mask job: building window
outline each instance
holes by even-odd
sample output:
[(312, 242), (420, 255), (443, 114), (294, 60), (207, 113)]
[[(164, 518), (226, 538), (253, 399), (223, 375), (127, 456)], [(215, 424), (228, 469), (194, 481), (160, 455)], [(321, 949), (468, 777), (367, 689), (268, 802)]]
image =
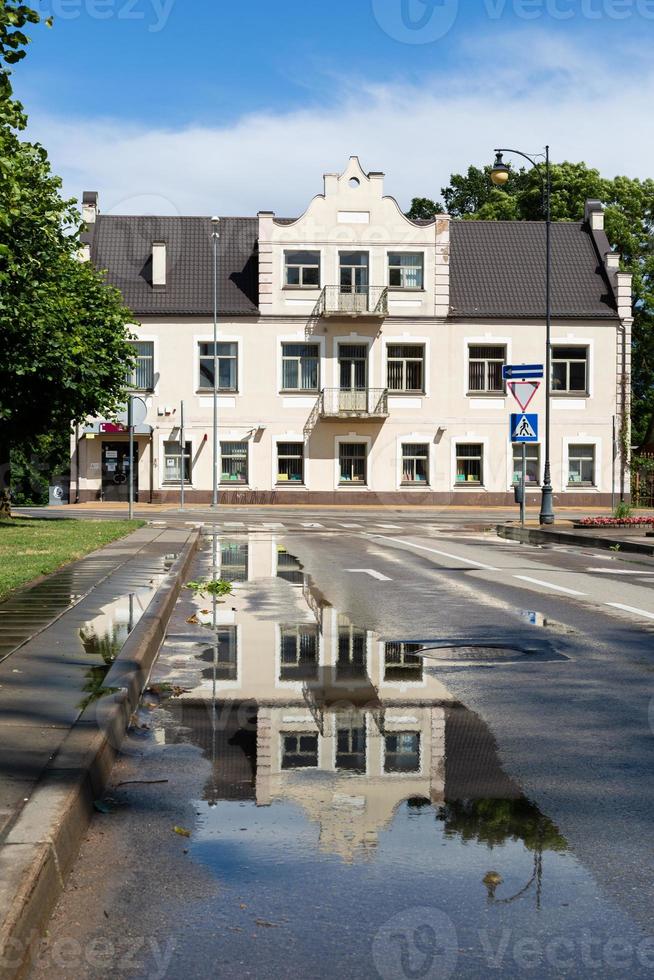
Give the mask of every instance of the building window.
[(292, 585), (304, 585), (305, 578), (302, 564), (295, 556), (291, 554), (282, 546), (278, 546), (277, 553), (277, 577), (283, 579)]
[[(526, 484), (539, 484), (540, 480), (540, 446), (537, 444), (525, 444), (526, 456)], [(513, 446), (513, 471), (512, 484), (520, 484), (522, 479), (522, 444), (515, 443)]]
[(152, 391), (154, 388), (154, 370), (153, 366), (154, 354), (154, 342), (150, 341), (131, 341), (129, 342), (136, 355), (136, 361), (135, 365), (129, 373), (127, 381), (127, 386), (132, 389), (143, 391)]
[(366, 676), (367, 670), (366, 639), (367, 635), (365, 630), (352, 625), (346, 617), (340, 616), (338, 630), (338, 654), (336, 675), (338, 680), (362, 678)]
[(282, 770), (305, 768), (315, 768), (318, 764), (318, 733), (281, 733), (282, 749), (282, 755), (281, 766)]
[(384, 647), (384, 682), (414, 682), (421, 681), (423, 677), (423, 658), (416, 654), (423, 646), (417, 642), (387, 641)]
[[(179, 483), (181, 480), (181, 453), (179, 441), (166, 441), (164, 444), (164, 483)], [(190, 441), (184, 443), (184, 483), (191, 483), (192, 459), (192, 445)]]
[(413, 444), (402, 444), (402, 485), (423, 484), (428, 484), (429, 480), (429, 448), (427, 444)]
[(310, 343), (282, 343), (282, 391), (319, 391), (319, 345)]
[(220, 552), (220, 577), (225, 580), (231, 582), (240, 582), (247, 581), (248, 575), (248, 543), (243, 543), (228, 542), (221, 544)]
[(289, 443), (277, 443), (278, 462), (277, 483), (283, 483), (288, 482), (300, 484), (304, 482), (304, 444), (301, 442), (293, 442)]
[(362, 774), (366, 772), (366, 730), (365, 721), (361, 725), (337, 728), (336, 749), (336, 769), (358, 773)]
[(295, 625), (280, 625), (280, 681), (299, 682), (316, 680), (318, 672), (319, 637), (319, 629), (316, 623), (303, 623)]
[(367, 252), (340, 252), (339, 256), (340, 266), (340, 285), (341, 293), (367, 293), (368, 287), (368, 274), (369, 256)]
[(552, 392), (558, 392), (587, 394), (587, 375), (588, 349), (584, 347), (575, 347), (553, 346), (552, 351)]
[(420, 732), (399, 732), (385, 735), (385, 746), (384, 769), (385, 773), (403, 773), (418, 772), (420, 768)]
[(478, 484), (479, 485), (483, 483), (483, 444), (478, 444), (458, 443), (456, 446), (456, 483)]
[(489, 346), (469, 345), (468, 379), (468, 392), (504, 393), (504, 383), (502, 377), (502, 368), (506, 361), (506, 347), (498, 345)]
[(423, 345), (389, 344), (387, 348), (387, 388), (391, 391), (424, 393), (424, 370), (425, 350)]
[(285, 251), (285, 285), (293, 287), (315, 288), (320, 286), (320, 252), (314, 251)]
[(389, 263), (389, 284), (390, 288), (413, 289), (422, 289), (424, 278), (423, 270), (424, 262), (423, 253), (389, 253), (388, 259)]
[(237, 638), (237, 626), (219, 626), (217, 630), (218, 646), (207, 646), (199, 659), (210, 665), (202, 671), (203, 678), (227, 681), (236, 681), (238, 677)]
[(595, 445), (575, 444), (568, 447), (568, 486), (595, 486)]
[[(238, 345), (234, 342), (218, 342), (217, 347), (218, 375), (218, 391), (236, 392), (238, 388), (237, 377)], [(213, 390), (214, 384), (214, 343), (199, 342), (200, 368), (199, 386), (200, 390)]]
[(341, 443), (339, 446), (339, 463), (340, 475), (339, 480), (340, 484), (366, 484), (366, 443)]
[(244, 442), (221, 442), (221, 484), (248, 484), (248, 444)]

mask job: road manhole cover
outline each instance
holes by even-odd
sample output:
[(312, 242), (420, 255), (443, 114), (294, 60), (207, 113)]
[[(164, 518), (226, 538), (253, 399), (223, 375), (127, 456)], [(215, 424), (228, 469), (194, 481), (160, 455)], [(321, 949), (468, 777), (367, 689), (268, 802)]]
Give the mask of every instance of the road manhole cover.
[(421, 655), (433, 659), (451, 662), (484, 663), (493, 663), (511, 661), (530, 655), (528, 651), (504, 646), (458, 645), (456, 646), (434, 647), (425, 647), (417, 652)]

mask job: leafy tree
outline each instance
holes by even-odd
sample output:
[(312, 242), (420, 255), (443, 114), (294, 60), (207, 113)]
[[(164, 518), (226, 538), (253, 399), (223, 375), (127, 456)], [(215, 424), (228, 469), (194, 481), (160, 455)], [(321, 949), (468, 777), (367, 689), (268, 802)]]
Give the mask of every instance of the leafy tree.
[(410, 209), (406, 213), (407, 217), (414, 220), (418, 219), (427, 220), (431, 218), (436, 214), (443, 213), (444, 209), (442, 205), (428, 198), (413, 198)]
[(36, 11), (14, 0), (0, 0), (0, 516), (9, 512), (10, 462), (12, 446), (33, 445), (38, 438), (54, 431), (69, 431), (71, 422), (113, 411), (124, 397), (125, 377), (134, 359), (125, 325), (132, 319), (117, 290), (106, 285), (102, 276), (87, 263), (78, 262), (80, 219), (72, 201), (61, 197), (61, 180), (51, 172), (46, 151), (41, 145), (22, 141), (18, 135), (27, 123), (21, 104), (12, 98), (9, 67), (22, 59), (28, 39), (22, 28), (41, 19)]
[[(585, 202), (590, 198), (601, 200), (605, 208), (605, 226), (610, 243), (622, 256), (622, 269), (633, 275), (634, 321), (632, 339), (632, 381), (633, 399), (632, 412), (633, 440), (637, 445), (643, 441), (654, 412), (654, 179), (641, 180), (624, 176), (608, 179), (582, 162), (564, 162), (551, 167), (551, 208), (553, 221), (579, 221), (583, 219)], [(441, 189), (446, 211), (454, 218), (473, 220), (542, 220), (542, 182), (538, 171), (533, 168), (515, 169), (504, 188), (495, 187), (490, 180), (490, 167), (480, 168), (470, 166), (466, 174), (453, 174), (447, 187)]]

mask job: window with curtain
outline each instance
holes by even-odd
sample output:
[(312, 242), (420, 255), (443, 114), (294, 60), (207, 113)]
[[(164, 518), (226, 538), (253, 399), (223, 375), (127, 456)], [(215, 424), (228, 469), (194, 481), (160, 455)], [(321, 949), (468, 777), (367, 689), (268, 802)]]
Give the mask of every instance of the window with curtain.
[(464, 483), (483, 484), (483, 444), (467, 444), (459, 443), (456, 447), (456, 480), (457, 484)]
[(339, 447), (340, 484), (356, 483), (365, 484), (366, 480), (366, 443), (341, 443)]
[(470, 345), (468, 352), (468, 389), (471, 393), (482, 392), (503, 393), (505, 389), (502, 374), (502, 368), (506, 361), (506, 348), (501, 345)]
[(320, 360), (318, 344), (306, 343), (282, 343), (282, 390), (287, 391), (319, 391), (319, 366)]
[(136, 363), (133, 369), (129, 372), (127, 380), (127, 386), (132, 389), (143, 391), (152, 391), (154, 388), (154, 370), (153, 366), (154, 346), (154, 341), (129, 341), (136, 354)]
[[(238, 390), (238, 374), (237, 370), (238, 354), (238, 346), (236, 342), (219, 342), (216, 348), (218, 369), (218, 390), (234, 392)], [(214, 383), (214, 342), (199, 342), (199, 389), (213, 391)]]
[(248, 484), (248, 444), (244, 442), (221, 442), (221, 484)]
[(422, 289), (424, 278), (424, 253), (389, 253), (388, 259), (389, 265), (389, 284), (390, 288), (409, 289)]
[(420, 770), (420, 732), (398, 732), (387, 734), (384, 739), (385, 745), (384, 771), (388, 773), (417, 772)]
[[(540, 446), (537, 444), (525, 444), (526, 456), (526, 484), (539, 484), (540, 480)], [(522, 444), (513, 444), (513, 475), (512, 482), (520, 485), (522, 477)]]
[(423, 345), (400, 344), (388, 344), (387, 349), (387, 388), (393, 392), (401, 392), (424, 393), (424, 371), (425, 349)]
[(402, 444), (402, 484), (427, 484), (429, 481), (429, 448), (427, 444)]
[(278, 464), (277, 483), (304, 483), (304, 444), (301, 442), (293, 442), (289, 443), (277, 443)]
[(297, 682), (311, 680), (317, 678), (319, 647), (319, 628), (315, 622), (280, 626), (280, 681), (290, 681)]

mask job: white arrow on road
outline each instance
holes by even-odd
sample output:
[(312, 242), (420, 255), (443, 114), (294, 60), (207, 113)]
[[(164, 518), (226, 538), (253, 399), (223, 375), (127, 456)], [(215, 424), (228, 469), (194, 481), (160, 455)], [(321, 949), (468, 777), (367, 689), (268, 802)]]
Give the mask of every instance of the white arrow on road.
[(366, 574), (380, 581), (392, 581), (392, 579), (373, 569), (358, 569), (353, 568), (344, 570), (348, 572), (355, 573)]

